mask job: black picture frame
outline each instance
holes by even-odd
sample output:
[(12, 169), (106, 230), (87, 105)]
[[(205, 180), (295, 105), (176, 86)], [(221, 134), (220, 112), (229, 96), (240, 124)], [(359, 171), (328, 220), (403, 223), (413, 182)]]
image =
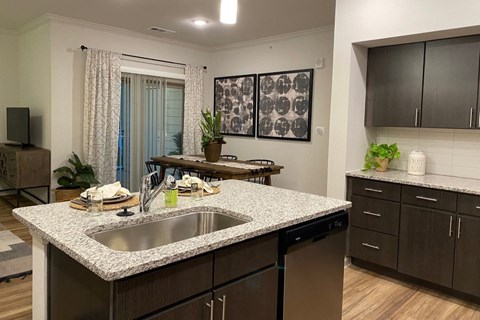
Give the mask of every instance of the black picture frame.
[(214, 109), (215, 115), (218, 110), (222, 112), (222, 125), (221, 134), (225, 135), (240, 136), (246, 136), (255, 137), (256, 112), (257, 74), (248, 74), (244, 75), (218, 77), (214, 78)]
[(258, 138), (279, 139), (301, 141), (311, 141), (312, 94), (313, 90), (313, 69), (303, 69), (299, 70), (294, 70), (259, 74), (258, 79), (257, 94), (258, 100), (256, 129)]

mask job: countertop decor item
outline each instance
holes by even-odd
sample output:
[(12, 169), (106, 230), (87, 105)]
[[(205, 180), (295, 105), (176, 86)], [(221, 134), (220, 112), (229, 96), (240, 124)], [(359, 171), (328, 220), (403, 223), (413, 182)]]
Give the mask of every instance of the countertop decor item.
[(201, 113), (203, 118), (200, 124), (202, 134), (201, 143), (202, 147), (202, 151), (205, 153), (205, 157), (208, 162), (217, 162), (220, 157), (222, 144), (226, 143), (223, 137), (220, 133), (221, 127), (221, 112), (217, 111), (214, 116), (208, 107)]
[(426, 167), (426, 157), (424, 153), (422, 151), (418, 150), (414, 150), (409, 154), (408, 161), (407, 170), (408, 174), (415, 175), (425, 175)]
[(89, 189), (91, 184), (96, 184), (100, 183), (96, 179), (93, 166), (82, 163), (79, 157), (72, 151), (72, 156), (68, 159), (68, 163), (72, 166), (62, 166), (52, 171), (54, 174), (59, 175), (57, 182), (60, 186), (55, 189), (55, 196), (57, 202), (67, 201), (75, 198), (79, 196), (83, 189)]
[(385, 172), (387, 169), (389, 161), (400, 158), (400, 151), (399, 151), (396, 143), (390, 145), (386, 144), (378, 144), (372, 143), (369, 148), (365, 156), (365, 161), (363, 170), (369, 170), (375, 167), (376, 171)]

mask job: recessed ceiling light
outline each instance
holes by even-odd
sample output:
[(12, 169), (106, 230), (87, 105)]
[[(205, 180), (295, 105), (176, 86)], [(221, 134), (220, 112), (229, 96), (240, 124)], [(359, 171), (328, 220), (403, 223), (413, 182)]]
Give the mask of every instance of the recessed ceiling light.
[(221, 0), (221, 7), (220, 20), (222, 23), (229, 24), (234, 24), (236, 23), (237, 13), (237, 0)]
[(207, 24), (208, 22), (208, 21), (201, 19), (196, 19), (192, 21), (194, 22), (193, 23), (197, 26), (203, 26)]

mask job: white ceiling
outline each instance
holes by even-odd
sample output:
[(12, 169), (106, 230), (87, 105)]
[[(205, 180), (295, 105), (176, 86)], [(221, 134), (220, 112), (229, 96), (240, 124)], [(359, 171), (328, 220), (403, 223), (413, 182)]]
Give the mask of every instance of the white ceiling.
[[(304, 30), (333, 25), (335, 0), (238, 0), (238, 10), (237, 25), (227, 25), (219, 23), (220, 0), (0, 0), (0, 29), (15, 30), (34, 19), (46, 13), (58, 15), (125, 29), (155, 36), (171, 38), (177, 40), (189, 42), (204, 46), (213, 47), (289, 33)], [(175, 30), (176, 34), (167, 35), (147, 30), (152, 26)], [(193, 26), (191, 22), (195, 18), (203, 18), (209, 21), (207, 25), (201, 28)]]

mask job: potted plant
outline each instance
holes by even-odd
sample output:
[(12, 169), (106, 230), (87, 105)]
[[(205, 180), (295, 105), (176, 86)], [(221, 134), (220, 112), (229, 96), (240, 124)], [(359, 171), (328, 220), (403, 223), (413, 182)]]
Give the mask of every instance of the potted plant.
[(388, 164), (391, 160), (400, 158), (400, 153), (396, 143), (390, 145), (386, 144), (378, 144), (372, 143), (369, 148), (365, 156), (365, 162), (363, 170), (368, 170), (374, 168), (378, 171), (383, 172), (387, 170)]
[(54, 170), (53, 173), (59, 176), (56, 182), (61, 186), (55, 189), (56, 202), (71, 200), (79, 196), (82, 190), (90, 188), (91, 184), (99, 184), (95, 177), (94, 169), (91, 165), (83, 164), (77, 155), (72, 151), (72, 157), (67, 162), (74, 167), (66, 166), (62, 166)]
[(216, 112), (215, 117), (208, 108), (204, 111), (202, 111), (202, 116), (203, 118), (200, 124), (202, 135), (201, 141), (202, 151), (204, 152), (206, 160), (209, 162), (217, 162), (220, 157), (222, 144), (226, 143), (223, 137), (220, 133), (221, 125), (221, 112), (219, 111)]

